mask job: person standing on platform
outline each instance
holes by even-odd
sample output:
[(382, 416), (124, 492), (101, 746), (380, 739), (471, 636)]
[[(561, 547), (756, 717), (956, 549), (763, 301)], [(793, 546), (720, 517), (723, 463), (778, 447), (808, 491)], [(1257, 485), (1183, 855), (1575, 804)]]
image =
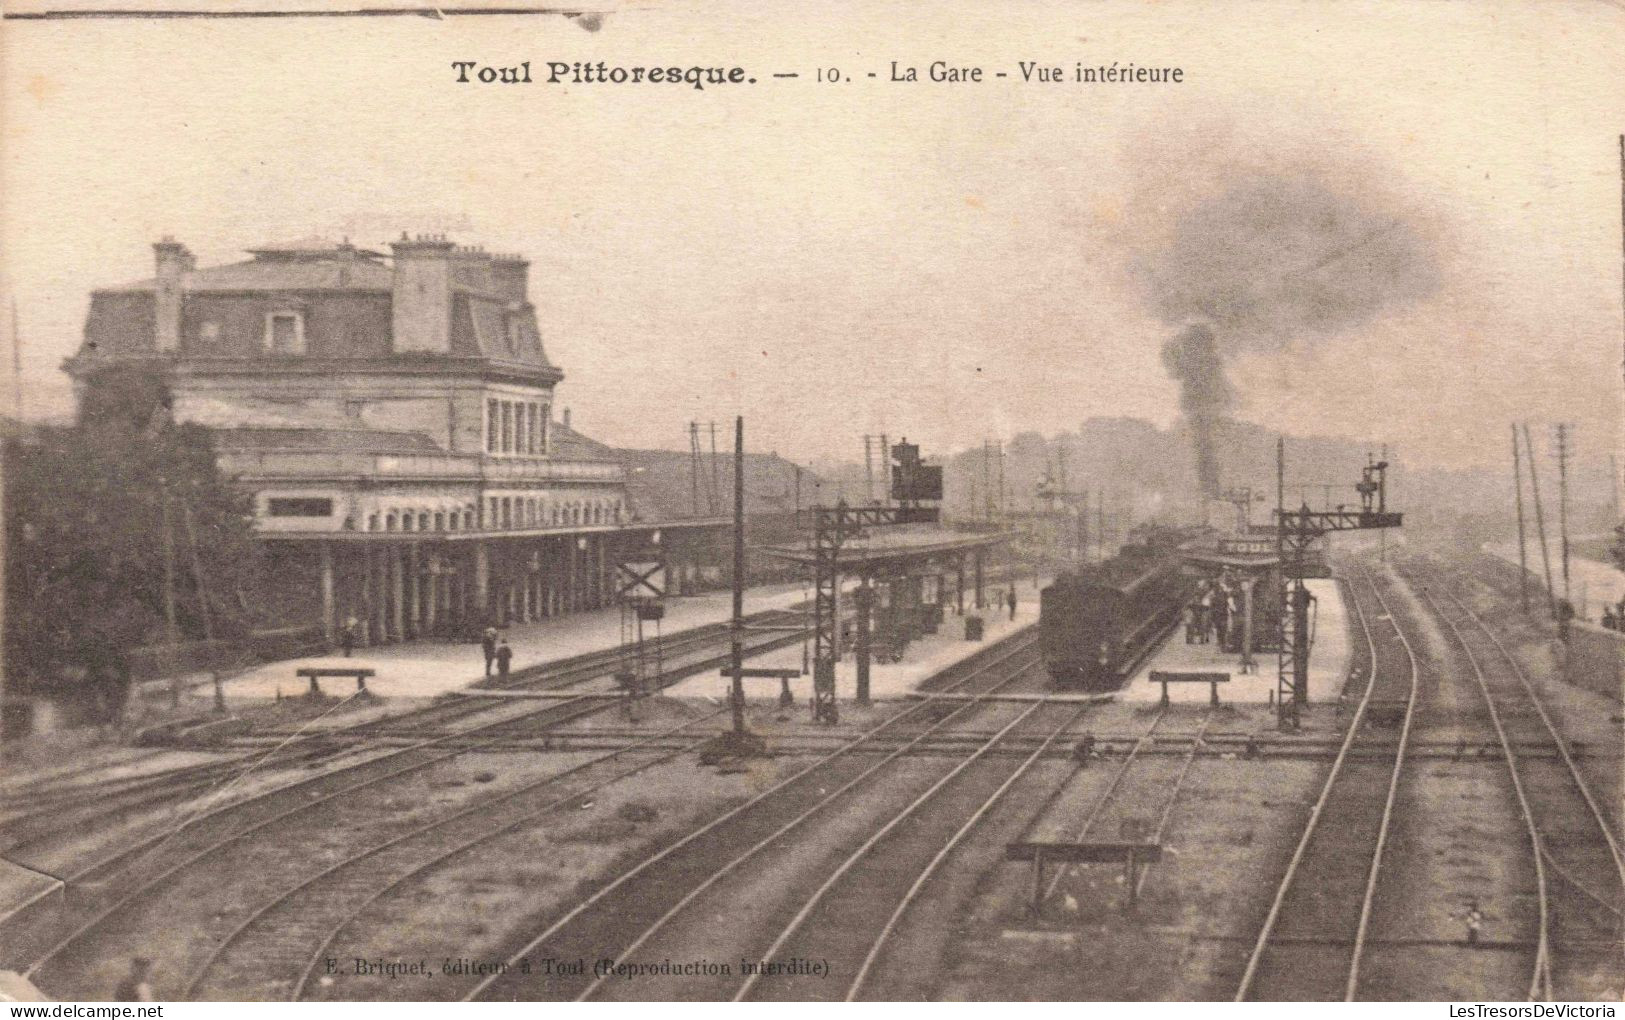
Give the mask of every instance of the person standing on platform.
[(485, 676), (489, 678), (492, 674), (492, 668), (496, 658), (498, 645), (498, 635), (495, 626), (488, 626), (483, 633), (481, 642), (484, 656), (485, 668)]
[(1213, 602), (1211, 618), (1218, 643), (1222, 651), (1228, 651), (1228, 635), (1229, 625), (1228, 604), (1222, 589), (1217, 595)]
[(1466, 927), (1466, 940), (1469, 945), (1477, 945), (1480, 940), (1484, 919), (1484, 915), (1477, 900), (1470, 899), (1463, 919)]
[(136, 957), (131, 960), (130, 971), (116, 986), (113, 997), (114, 1001), (139, 1002), (148, 1002), (157, 1001), (150, 983), (149, 979), (152, 963), (150, 959), (143, 957)]
[(347, 658), (351, 657), (357, 639), (358, 621), (351, 615), (346, 618), (340, 633), (340, 644), (343, 656)]
[(1007, 603), (1009, 610), (1009, 617), (1012, 622), (1015, 618), (1018, 604), (1018, 596), (1014, 585), (1012, 585), (1008, 591), (1007, 598)]
[(506, 639), (502, 639), (495, 651), (495, 659), (499, 678), (505, 679), (509, 676), (513, 652)]

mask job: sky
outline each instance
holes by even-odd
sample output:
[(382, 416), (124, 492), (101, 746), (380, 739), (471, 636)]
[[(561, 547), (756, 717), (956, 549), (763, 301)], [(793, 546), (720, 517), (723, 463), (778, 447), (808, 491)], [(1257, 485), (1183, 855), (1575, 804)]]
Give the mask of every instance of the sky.
[[(1173, 422), (1181, 404), (1161, 351), (1180, 324), (1147, 288), (1207, 205), (1274, 180), (1304, 183), (1402, 229), (1424, 255), (1426, 285), (1400, 286), (1348, 320), (1227, 345), (1234, 414), (1270, 428), (1396, 444), (1418, 463), (1457, 467), (1504, 462), (1508, 420), (1574, 421), (1582, 457), (1621, 444), (1621, 131), (1625, 129), (1625, 9), (1604, 2), (1484, 3), (1125, 3), (664, 5), (614, 10), (595, 32), (560, 17), (7, 21), (3, 27), (0, 285), (21, 326), (25, 413), (67, 414), (72, 392), (58, 366), (79, 344), (89, 290), (151, 276), (151, 242), (171, 234), (213, 265), (258, 244), (319, 234), (379, 247), (405, 229), (526, 254), (546, 350), (567, 375), (555, 400), (584, 432), (616, 445), (684, 447), (687, 423), (745, 416), (750, 445), (798, 459), (859, 456), (864, 432), (906, 435), (932, 454), (1032, 430), (1051, 434), (1104, 414)], [(715, 88), (456, 85), (451, 61), (743, 65), (757, 84)], [(1020, 61), (1182, 67), (1179, 85), (1025, 84)], [(1235, 244), (1210, 228), (1203, 236), (1231, 264), (1227, 286), (1279, 272), (1280, 288), (1296, 288), (1292, 257), (1266, 235)], [(985, 69), (983, 84), (891, 83), (891, 62), (920, 69), (937, 60)], [(816, 69), (839, 68), (844, 81), (819, 82)]]

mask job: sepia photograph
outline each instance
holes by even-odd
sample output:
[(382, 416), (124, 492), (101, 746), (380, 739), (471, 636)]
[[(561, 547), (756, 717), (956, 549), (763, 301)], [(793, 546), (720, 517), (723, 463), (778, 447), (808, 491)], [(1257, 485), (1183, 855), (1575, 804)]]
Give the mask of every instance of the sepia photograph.
[(537, 1001), (1058, 1003), (1398, 1002), (1453, 1016), (1612, 1017), (1625, 992), (1625, 11), (1617, 0), (1162, 0), (537, 4), (344, 0), (0, 0), (0, 1001), (50, 1003), (350, 1005)]

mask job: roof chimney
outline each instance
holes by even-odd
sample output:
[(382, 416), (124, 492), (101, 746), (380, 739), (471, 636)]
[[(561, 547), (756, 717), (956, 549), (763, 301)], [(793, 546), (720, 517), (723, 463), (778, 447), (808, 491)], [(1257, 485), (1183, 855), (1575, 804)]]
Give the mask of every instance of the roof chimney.
[(519, 255), (494, 255), (490, 264), (490, 277), (493, 290), (509, 302), (528, 303), (528, 271), (530, 263)]
[(569, 408), (565, 407), (562, 411), (562, 423), (565, 429), (569, 429), (571, 426), (571, 413)]
[(166, 235), (161, 241), (153, 245), (156, 265), (155, 306), (155, 344), (158, 351), (176, 351), (179, 346), (183, 295), (188, 275), (195, 269), (195, 258), (185, 245), (175, 241), (173, 237)]
[(394, 262), (392, 298), (392, 338), (394, 351), (424, 351), (444, 354), (450, 351), (451, 294), (453, 281), (451, 263), (456, 247), (442, 235), (421, 235), (409, 240), (403, 232), (401, 240), (392, 243)]

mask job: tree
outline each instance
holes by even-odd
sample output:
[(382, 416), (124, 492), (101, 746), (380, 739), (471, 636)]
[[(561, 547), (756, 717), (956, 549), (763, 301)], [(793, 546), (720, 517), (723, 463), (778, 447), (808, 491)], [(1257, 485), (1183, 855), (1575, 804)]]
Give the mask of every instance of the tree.
[(6, 633), (7, 658), (21, 686), (44, 690), (86, 686), (121, 702), (130, 649), (167, 640), (165, 527), (172, 541), (177, 639), (197, 639), (211, 628), (216, 636), (237, 637), (248, 630), (248, 596), (256, 587), (260, 563), (248, 499), (219, 476), (209, 431), (170, 419), (168, 389), (156, 372), (116, 369), (86, 380), (78, 422), (70, 428), (43, 429), (31, 441), (11, 440), (5, 453), (9, 574)]

